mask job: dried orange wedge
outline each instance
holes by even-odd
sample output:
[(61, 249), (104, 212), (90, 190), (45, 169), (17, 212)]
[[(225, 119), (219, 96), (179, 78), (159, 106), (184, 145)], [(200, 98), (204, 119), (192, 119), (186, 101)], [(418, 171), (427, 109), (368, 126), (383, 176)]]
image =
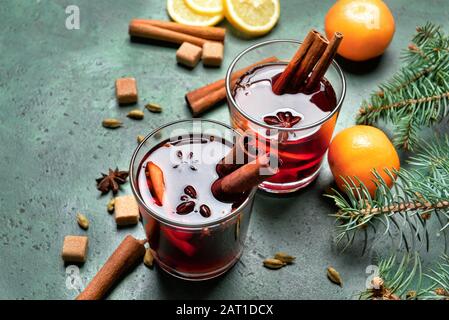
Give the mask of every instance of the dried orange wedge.
[(162, 206), (163, 203), (163, 199), (165, 191), (165, 185), (163, 173), (161, 169), (157, 165), (150, 161), (150, 162), (147, 163), (145, 172), (148, 179), (150, 180), (151, 184), (150, 190), (158, 205)]

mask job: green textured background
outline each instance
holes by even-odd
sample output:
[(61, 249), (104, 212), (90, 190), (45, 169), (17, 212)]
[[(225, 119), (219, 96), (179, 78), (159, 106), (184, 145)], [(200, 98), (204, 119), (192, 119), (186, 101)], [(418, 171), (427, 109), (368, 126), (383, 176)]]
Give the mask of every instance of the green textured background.
[[(129, 19), (136, 17), (166, 18), (165, 1), (147, 0), (108, 1), (104, 0), (72, 0), (68, 1), (32, 0), (0, 0), (0, 175), (0, 298), (15, 299), (73, 299), (78, 292), (66, 288), (66, 270), (60, 256), (63, 237), (68, 234), (87, 234), (90, 240), (88, 262), (79, 269), (84, 286), (127, 233), (144, 237), (142, 226), (117, 230), (114, 220), (104, 209), (109, 197), (101, 197), (95, 187), (95, 178), (109, 167), (127, 168), (132, 153), (136, 146), (135, 135), (144, 134), (166, 122), (191, 117), (183, 98), (185, 92), (223, 76), (227, 66), (241, 50), (261, 39), (240, 39), (225, 21), (229, 31), (226, 39), (225, 60), (221, 69), (207, 69), (200, 65), (192, 72), (176, 65), (174, 48), (130, 42), (127, 31)], [(167, 299), (171, 298), (256, 299), (351, 299), (364, 288), (370, 256), (361, 257), (356, 249), (340, 255), (333, 241), (333, 219), (328, 216), (335, 208), (321, 196), (332, 180), (328, 167), (324, 165), (322, 173), (316, 182), (304, 191), (287, 197), (278, 198), (258, 193), (244, 254), (240, 262), (225, 275), (215, 280), (201, 283), (189, 283), (170, 277), (158, 269), (150, 270), (141, 265), (114, 289), (109, 299)], [(393, 42), (384, 56), (370, 64), (345, 65), (348, 92), (336, 130), (352, 125), (357, 108), (379, 82), (391, 76), (399, 65), (400, 49), (405, 48), (414, 32), (415, 26), (430, 20), (448, 29), (448, 0), (417, 1), (389, 0), (388, 4), (396, 18), (397, 28)], [(310, 28), (323, 29), (324, 16), (334, 1), (317, 1), (281, 0), (281, 18), (276, 28), (262, 39), (288, 38), (302, 39)], [(114, 95), (114, 80), (124, 75), (137, 78), (140, 96), (139, 107), (150, 101), (159, 103), (165, 108), (162, 114), (147, 114), (143, 121), (132, 121), (124, 117), (131, 107), (118, 107)], [(279, 250), (284, 250), (297, 256), (297, 264), (272, 272), (261, 266), (261, 260)], [(81, 17), (81, 30), (65, 29), (66, 5), (79, 5)], [(343, 289), (326, 280), (325, 268), (332, 264), (341, 274), (345, 282)], [(101, 120), (107, 117), (125, 118), (125, 127), (112, 131), (101, 128)], [(203, 117), (228, 122), (228, 109), (223, 105), (207, 113)], [(76, 211), (87, 213), (92, 227), (85, 233), (75, 224)], [(128, 183), (123, 194), (130, 192)]]

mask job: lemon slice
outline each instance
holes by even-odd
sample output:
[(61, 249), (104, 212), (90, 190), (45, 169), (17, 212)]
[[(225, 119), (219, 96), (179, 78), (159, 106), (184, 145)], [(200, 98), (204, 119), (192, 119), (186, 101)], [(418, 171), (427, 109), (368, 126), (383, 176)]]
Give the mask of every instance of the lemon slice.
[(223, 12), (223, 0), (185, 0), (186, 5), (191, 9), (197, 13), (199, 14), (206, 15), (211, 15), (222, 14)]
[(225, 14), (230, 23), (237, 29), (251, 36), (259, 36), (267, 33), (274, 27), (278, 20), (280, 15), (280, 7), (279, 0), (224, 0), (224, 4)]
[(167, 0), (167, 10), (170, 17), (176, 22), (188, 25), (195, 26), (211, 26), (216, 24), (223, 19), (223, 14), (211, 15), (202, 15), (198, 14), (187, 7), (183, 0)]

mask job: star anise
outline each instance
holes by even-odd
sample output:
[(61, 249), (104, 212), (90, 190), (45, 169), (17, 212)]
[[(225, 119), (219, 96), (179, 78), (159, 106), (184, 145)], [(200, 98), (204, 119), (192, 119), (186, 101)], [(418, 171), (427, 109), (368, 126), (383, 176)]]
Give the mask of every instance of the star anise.
[(129, 174), (128, 171), (120, 171), (117, 167), (115, 170), (109, 169), (109, 173), (107, 174), (102, 173), (102, 177), (97, 179), (96, 178), (97, 185), (97, 189), (103, 193), (103, 194), (108, 193), (111, 189), (114, 194), (116, 194), (117, 193), (120, 187), (119, 185), (124, 184), (126, 181)]
[[(280, 111), (281, 112), (277, 112), (275, 116), (274, 115), (270, 116), (265, 116), (263, 119), (264, 122), (269, 125), (282, 127), (283, 128), (291, 128), (295, 125), (300, 121), (302, 120), (302, 116), (293, 116), (293, 114), (289, 111), (284, 112)], [(279, 136), (278, 138), (280, 142), (283, 142), (288, 140), (288, 132), (279, 132)], [(270, 135), (269, 130), (267, 130), (267, 135)]]
[(297, 124), (302, 118), (299, 116), (293, 116), (292, 112), (287, 111), (285, 112), (278, 112), (277, 111), (276, 116), (265, 116), (263, 119), (264, 122), (269, 125), (277, 126), (285, 128), (290, 128)]

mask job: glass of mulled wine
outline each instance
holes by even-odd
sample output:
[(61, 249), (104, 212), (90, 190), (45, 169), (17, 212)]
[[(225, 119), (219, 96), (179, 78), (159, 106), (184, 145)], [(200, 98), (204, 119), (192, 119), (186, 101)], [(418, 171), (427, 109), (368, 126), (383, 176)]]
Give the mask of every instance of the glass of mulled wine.
[(234, 194), (224, 202), (215, 198), (211, 189), (214, 182), (221, 177), (218, 164), (229, 154), (240, 135), (230, 127), (215, 121), (193, 119), (170, 123), (155, 130), (147, 136), (137, 148), (133, 155), (130, 168), (131, 186), (138, 203), (145, 231), (156, 261), (163, 270), (179, 278), (190, 280), (205, 280), (221, 275), (234, 265), (241, 256), (251, 213), (256, 188), (240, 194)]
[[(292, 90), (279, 95), (274, 93), (272, 89), (273, 84), (283, 71), (297, 50), (301, 42), (292, 40), (272, 40), (259, 43), (245, 50), (235, 58), (228, 69), (226, 76), (226, 90), (232, 125), (236, 129), (243, 132), (249, 138), (247, 143), (248, 153), (267, 152), (278, 155), (279, 161), (279, 172), (259, 185), (260, 189), (273, 193), (287, 193), (296, 191), (308, 185), (318, 176), (323, 158), (329, 146), (339, 112), (345, 96), (346, 89), (345, 78), (338, 64), (334, 60), (326, 72), (324, 77), (316, 87), (311, 90)], [(277, 61), (256, 66), (236, 79), (235, 72), (268, 57), (275, 58)]]

